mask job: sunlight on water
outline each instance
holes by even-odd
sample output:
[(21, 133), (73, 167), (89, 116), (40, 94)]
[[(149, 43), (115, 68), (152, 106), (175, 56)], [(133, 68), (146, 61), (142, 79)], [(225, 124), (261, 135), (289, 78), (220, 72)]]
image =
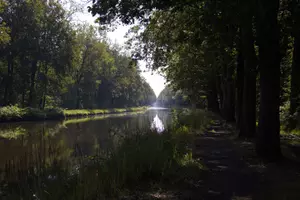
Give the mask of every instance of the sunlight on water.
[(153, 107), (148, 108), (148, 110), (167, 110), (170, 108), (160, 107), (153, 106)]
[(162, 133), (165, 129), (163, 122), (161, 121), (157, 114), (155, 115), (157, 116), (155, 116), (151, 125), (151, 130), (155, 130), (159, 133)]

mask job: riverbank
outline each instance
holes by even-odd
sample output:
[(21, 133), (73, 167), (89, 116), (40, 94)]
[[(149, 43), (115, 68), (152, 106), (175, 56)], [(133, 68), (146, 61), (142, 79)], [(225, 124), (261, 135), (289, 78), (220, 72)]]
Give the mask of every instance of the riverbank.
[(141, 107), (123, 108), (101, 109), (95, 109), (91, 110), (85, 109), (73, 110), (69, 110), (58, 108), (49, 108), (42, 110), (34, 108), (21, 108), (13, 106), (0, 107), (0, 122), (7, 122), (28, 121), (32, 121), (55, 120), (60, 120), (68, 118), (83, 117), (93, 116), (96, 115), (113, 114), (131, 112), (136, 112), (145, 110), (149, 107)]
[(89, 110), (85, 109), (75, 110), (64, 110), (64, 115), (66, 118), (75, 117), (84, 117), (96, 115), (110, 114), (114, 114), (130, 112), (137, 112), (142, 111), (147, 109), (149, 107), (134, 107), (130, 108), (122, 108), (104, 109), (99, 109)]

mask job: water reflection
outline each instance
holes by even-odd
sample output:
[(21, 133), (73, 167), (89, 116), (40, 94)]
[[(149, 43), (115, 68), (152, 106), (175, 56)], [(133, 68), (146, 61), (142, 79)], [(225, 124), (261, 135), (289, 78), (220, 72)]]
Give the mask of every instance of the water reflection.
[(56, 168), (64, 169), (63, 173), (75, 173), (78, 165), (86, 156), (91, 156), (96, 155), (118, 142), (112, 139), (114, 135), (121, 135), (134, 133), (138, 131), (153, 129), (160, 133), (171, 123), (170, 111), (166, 110), (148, 110), (147, 112), (134, 114), (112, 115), (108, 117), (99, 117), (84, 119), (75, 119), (57, 122), (52, 121), (35, 123), (30, 122), (20, 123), (0, 124), (0, 183), (8, 182), (21, 181), (27, 182), (29, 176), (36, 175), (50, 177), (49, 180), (60, 175), (51, 172)]
[(152, 124), (151, 125), (151, 129), (158, 132), (158, 133), (162, 133), (165, 129), (163, 122), (162, 122), (158, 116), (159, 115), (156, 115), (153, 120)]

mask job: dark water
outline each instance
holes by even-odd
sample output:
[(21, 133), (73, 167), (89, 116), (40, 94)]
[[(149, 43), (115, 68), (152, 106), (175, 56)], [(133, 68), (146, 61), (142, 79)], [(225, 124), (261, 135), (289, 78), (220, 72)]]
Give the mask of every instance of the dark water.
[(119, 135), (130, 134), (139, 131), (154, 129), (160, 134), (171, 122), (170, 111), (166, 109), (159, 109), (153, 108), (141, 113), (122, 114), (118, 115), (100, 116), (92, 118), (74, 119), (62, 121), (32, 122), (0, 124), (0, 181), (10, 182), (19, 181), (27, 175), (31, 170), (35, 173), (48, 168), (52, 168), (56, 166), (63, 168), (69, 171), (76, 170), (77, 163), (82, 159), (86, 157), (95, 155), (102, 150), (113, 144), (113, 135)]

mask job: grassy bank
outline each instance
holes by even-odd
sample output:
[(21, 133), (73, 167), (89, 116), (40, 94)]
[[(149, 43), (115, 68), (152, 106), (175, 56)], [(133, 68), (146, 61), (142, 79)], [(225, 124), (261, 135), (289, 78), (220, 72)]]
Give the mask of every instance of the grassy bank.
[(147, 107), (122, 108), (120, 110), (119, 108), (113, 109), (101, 109), (89, 110), (85, 109), (75, 110), (66, 110), (59, 108), (49, 108), (42, 110), (34, 108), (21, 108), (14, 106), (8, 106), (4, 107), (0, 107), (0, 122), (26, 121), (52, 120), (58, 119), (57, 120), (74, 117), (86, 117), (94, 115), (109, 114), (123, 113), (128, 112), (133, 112), (142, 111), (147, 109)]
[(129, 112), (135, 112), (142, 111), (147, 109), (147, 107), (135, 107), (131, 108), (122, 108), (104, 109), (99, 109), (89, 110), (85, 109), (73, 110), (63, 110), (65, 117), (83, 117), (96, 115), (109, 114), (113, 114)]

